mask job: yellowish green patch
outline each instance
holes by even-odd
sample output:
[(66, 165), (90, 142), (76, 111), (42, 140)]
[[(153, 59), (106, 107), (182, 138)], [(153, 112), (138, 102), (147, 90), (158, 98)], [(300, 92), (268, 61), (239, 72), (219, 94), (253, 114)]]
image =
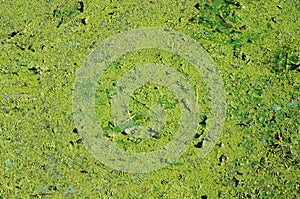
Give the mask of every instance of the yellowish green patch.
[[(299, 2), (295, 0), (285, 1), (175, 1), (79, 1), (45, 1), (2, 1), (0, 17), (0, 136), (0, 171), (0, 198), (184, 198), (298, 198), (300, 191), (299, 157), (300, 95), (299, 51), (300, 31), (298, 19), (300, 8)], [(115, 61), (101, 78), (97, 90), (96, 107), (100, 124), (106, 129), (108, 137), (126, 150), (139, 152), (143, 150), (150, 151), (160, 148), (174, 135), (170, 129), (176, 127), (180, 111), (173, 94), (162, 86), (153, 84), (148, 85), (138, 90), (132, 95), (130, 108), (135, 115), (134, 122), (145, 125), (149, 122), (148, 109), (153, 102), (158, 102), (167, 109), (167, 120), (169, 125), (157, 137), (137, 143), (128, 139), (128, 135), (121, 134), (114, 124), (109, 107), (110, 95), (114, 87), (113, 83), (129, 69), (147, 62), (155, 62), (168, 65), (186, 75), (196, 92), (200, 109), (200, 125), (195, 140), (183, 157), (176, 162), (163, 169), (143, 174), (131, 174), (113, 170), (96, 160), (83, 145), (75, 129), (72, 112), (72, 92), (76, 71), (85, 61), (86, 57), (96, 48), (98, 42), (119, 32), (133, 29), (138, 27), (162, 27), (171, 28), (190, 36), (202, 45), (216, 62), (222, 75), (226, 90), (227, 104), (227, 115), (224, 129), (215, 148), (203, 159), (198, 159), (199, 143), (207, 132), (206, 118), (210, 121), (210, 101), (204, 81), (185, 60), (171, 53), (152, 49), (134, 52)]]

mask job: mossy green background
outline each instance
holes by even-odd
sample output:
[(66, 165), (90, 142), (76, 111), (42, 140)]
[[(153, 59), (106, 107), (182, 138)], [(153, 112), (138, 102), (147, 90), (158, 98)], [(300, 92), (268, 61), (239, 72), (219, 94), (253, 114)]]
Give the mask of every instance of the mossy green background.
[[(194, 1), (83, 1), (83, 6), (77, 1), (12, 1), (2, 0), (0, 8), (0, 59), (0, 151), (0, 198), (246, 198), (299, 198), (300, 192), (299, 149), (300, 121), (300, 83), (299, 60), (300, 27), (298, 21), (300, 9), (299, 1), (294, 0), (286, 1)], [(72, 116), (72, 92), (76, 71), (101, 40), (120, 32), (140, 27), (161, 27), (170, 28), (184, 33), (199, 42), (217, 63), (225, 85), (227, 101), (227, 115), (224, 129), (217, 145), (204, 159), (197, 158), (197, 147), (191, 146), (185, 155), (175, 163), (163, 169), (143, 174), (131, 174), (113, 170), (97, 161), (82, 144), (79, 135), (72, 132), (75, 127)], [(154, 50), (149, 56), (149, 60), (133, 59), (136, 63), (159, 60), (167, 63), (173, 60), (162, 52), (160, 60)], [(209, 107), (203, 99), (203, 114), (209, 116)], [(201, 128), (206, 129), (205, 123)]]

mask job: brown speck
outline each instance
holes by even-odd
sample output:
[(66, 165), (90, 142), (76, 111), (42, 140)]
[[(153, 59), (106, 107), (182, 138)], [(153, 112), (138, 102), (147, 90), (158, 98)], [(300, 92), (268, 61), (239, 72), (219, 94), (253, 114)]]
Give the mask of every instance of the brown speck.
[(241, 30), (246, 30), (248, 28), (247, 25), (244, 25), (239, 28)]
[(77, 140), (76, 143), (79, 144), (83, 143), (83, 138), (81, 138)]

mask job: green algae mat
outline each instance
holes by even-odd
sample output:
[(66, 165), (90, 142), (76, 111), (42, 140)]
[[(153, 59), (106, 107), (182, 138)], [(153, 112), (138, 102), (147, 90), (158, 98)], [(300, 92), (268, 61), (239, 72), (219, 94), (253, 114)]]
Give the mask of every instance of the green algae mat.
[(0, 198), (174, 198), (287, 198), (295, 199), (300, 197), (300, 49), (300, 4), (298, 0), (238, 1), (227, 0), (161, 1), (98, 1), (92, 0), (70, 1), (43, 0), (39, 1), (1, 0), (0, 5), (0, 151)]

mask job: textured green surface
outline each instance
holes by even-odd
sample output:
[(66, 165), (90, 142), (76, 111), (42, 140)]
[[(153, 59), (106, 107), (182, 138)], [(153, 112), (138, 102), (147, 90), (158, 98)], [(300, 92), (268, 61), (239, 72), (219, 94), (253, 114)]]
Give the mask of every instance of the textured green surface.
[[(299, 198), (300, 192), (299, 148), (300, 124), (300, 87), (299, 54), (300, 32), (299, 19), (300, 6), (298, 1), (239, 1), (184, 1), (83, 1), (83, 6), (77, 1), (5, 1), (0, 2), (0, 135), (0, 198), (198, 198)], [(142, 174), (130, 174), (113, 170), (96, 161), (81, 142), (80, 136), (72, 132), (75, 127), (72, 116), (72, 92), (76, 71), (101, 40), (122, 31), (133, 29), (138, 27), (166, 27), (182, 32), (196, 40), (207, 50), (218, 65), (226, 87), (227, 107), (226, 123), (218, 144), (205, 158), (200, 159), (196, 156), (198, 148), (191, 145), (186, 153), (178, 162), (158, 171)], [(193, 73), (193, 69), (183, 60), (167, 52), (152, 50), (136, 52), (114, 64), (99, 86), (99, 94), (107, 93), (107, 97), (99, 100), (97, 104), (99, 119), (108, 132), (108, 137), (122, 147), (135, 151), (156, 149), (162, 146), (171, 134), (166, 130), (163, 136), (155, 142), (144, 142), (136, 143), (126, 140), (123, 135), (114, 133), (119, 130), (108, 125), (111, 118), (107, 105), (111, 85), (120, 75), (119, 70), (126, 70), (127, 64), (140, 64), (146, 62), (156, 62), (168, 64), (183, 64), (177, 69), (183, 73)], [(167, 91), (163, 94), (152, 92), (152, 86), (136, 93), (136, 102), (146, 99), (143, 103), (157, 99), (172, 108), (177, 103)], [(202, 82), (201, 77), (192, 76), (191, 84), (196, 87), (199, 95), (202, 121), (209, 116), (209, 100), (204, 97), (207, 93), (204, 83), (193, 85), (193, 82)], [(131, 107), (133, 111), (146, 112), (140, 104), (135, 104)], [(206, 125), (204, 121), (200, 126), (199, 133), (206, 133)], [(147, 117), (140, 116), (135, 122), (147, 123)], [(174, 119), (179, 116), (174, 107), (175, 115)]]

